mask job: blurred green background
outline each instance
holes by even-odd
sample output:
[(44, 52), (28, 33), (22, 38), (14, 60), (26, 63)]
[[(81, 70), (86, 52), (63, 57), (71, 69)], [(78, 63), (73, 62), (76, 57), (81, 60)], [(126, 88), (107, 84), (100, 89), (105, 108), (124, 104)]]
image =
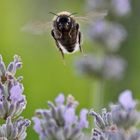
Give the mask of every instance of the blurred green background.
[[(73, 64), (76, 56), (81, 56), (81, 53), (75, 53), (75, 54), (66, 56), (66, 65), (64, 65), (60, 54), (56, 48), (53, 40), (49, 33), (44, 35), (38, 36), (33, 35), (28, 33), (21, 32), (20, 30), (22, 26), (29, 21), (34, 20), (51, 20), (53, 16), (47, 13), (51, 11), (56, 13), (65, 10), (72, 12), (77, 12), (79, 14), (84, 12), (85, 2), (84, 0), (70, 0), (72, 1), (66, 0), (15, 0), (11, 1), (7, 0), (1, 0), (0, 5), (0, 54), (2, 54), (4, 61), (8, 64), (13, 58), (14, 54), (17, 54), (21, 56), (23, 63), (23, 68), (18, 71), (17, 75), (23, 75), (24, 79), (23, 82), (28, 103), (26, 109), (22, 115), (26, 118), (30, 119), (34, 114), (35, 109), (40, 108), (47, 108), (46, 100), (52, 100), (61, 92), (74, 95), (76, 99), (81, 103), (79, 109), (83, 107), (92, 108), (92, 101), (91, 90), (92, 83), (91, 79), (86, 78), (77, 76)], [(125, 58), (128, 64), (125, 76), (123, 80), (118, 82), (111, 82), (106, 83), (104, 102), (106, 106), (108, 102), (116, 100), (120, 92), (125, 89), (131, 89), (133, 92), (135, 97), (139, 99), (140, 87), (140, 23), (140, 0), (132, 0), (132, 14), (127, 18), (121, 19), (121, 22), (125, 27), (128, 32), (128, 36), (127, 40), (123, 43), (121, 48), (119, 52), (123, 58)], [(38, 138), (37, 134), (33, 131), (31, 126), (28, 130), (28, 135), (27, 140), (31, 140), (32, 139), (37, 140)], [(88, 52), (88, 50), (92, 44), (83, 42), (85, 43), (83, 44), (85, 52)]]

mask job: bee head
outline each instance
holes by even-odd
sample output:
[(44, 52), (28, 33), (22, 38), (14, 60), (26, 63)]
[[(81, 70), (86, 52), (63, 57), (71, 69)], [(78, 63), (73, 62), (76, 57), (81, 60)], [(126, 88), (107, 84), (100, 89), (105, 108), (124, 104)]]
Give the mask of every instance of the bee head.
[(64, 12), (61, 12), (57, 14), (56, 14), (52, 12), (48, 12), (51, 14), (55, 15), (54, 20), (54, 26), (57, 27), (58, 30), (61, 31), (65, 31), (63, 30), (68, 31), (72, 28), (73, 24), (74, 26), (75, 20), (71, 17), (76, 14), (78, 13), (70, 13), (66, 11), (62, 11)]
[(70, 30), (72, 26), (72, 21), (71, 17), (70, 17), (66, 15), (61, 15), (63, 16), (58, 16), (56, 20), (56, 24), (58, 29), (61, 30)]

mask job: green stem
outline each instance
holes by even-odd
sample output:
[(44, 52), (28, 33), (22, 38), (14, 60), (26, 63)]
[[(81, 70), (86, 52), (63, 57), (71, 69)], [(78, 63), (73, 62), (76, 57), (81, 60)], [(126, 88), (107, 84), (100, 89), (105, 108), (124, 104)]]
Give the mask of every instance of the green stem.
[(101, 110), (102, 106), (103, 108), (104, 100), (104, 91), (105, 83), (103, 79), (99, 79), (99, 78), (95, 80), (94, 81), (92, 84), (92, 89), (90, 99), (91, 97), (91, 103), (95, 111), (97, 111)]

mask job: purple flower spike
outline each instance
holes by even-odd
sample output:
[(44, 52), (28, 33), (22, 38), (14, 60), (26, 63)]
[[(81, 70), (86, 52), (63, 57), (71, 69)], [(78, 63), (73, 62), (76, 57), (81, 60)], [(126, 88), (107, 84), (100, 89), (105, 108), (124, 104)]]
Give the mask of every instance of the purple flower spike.
[(129, 90), (125, 90), (124, 93), (123, 91), (119, 97), (119, 100), (117, 104), (116, 105), (112, 105), (111, 108), (112, 115), (113, 121), (119, 128), (122, 128), (126, 130), (129, 130), (139, 122), (140, 114), (136, 109), (136, 102), (132, 97), (132, 92)]
[[(19, 116), (25, 108), (27, 103), (26, 100), (25, 95), (23, 95), (24, 88), (22, 84), (20, 83), (21, 79), (21, 76), (17, 78), (15, 77), (16, 71), (17, 69), (21, 67), (22, 63), (19, 56), (15, 55), (14, 57), (14, 61), (9, 64), (7, 68), (6, 67), (0, 55), (0, 119), (4, 119), (6, 124), (0, 125), (0, 140), (25, 140), (25, 139), (27, 135), (26, 130), (29, 125), (30, 125), (30, 121), (26, 119), (22, 119), (24, 118)], [(17, 119), (18, 116), (19, 118)]]
[(4, 118), (5, 119), (10, 116), (12, 118), (14, 118), (20, 115), (25, 108), (26, 106), (26, 99), (24, 94), (23, 96), (23, 93), (24, 89), (22, 84), (20, 83), (21, 75), (20, 77), (16, 79), (15, 74), (17, 69), (20, 68), (22, 63), (20, 57), (16, 55), (15, 54), (14, 59), (12, 62), (11, 61), (7, 68), (6, 67), (3, 61), (1, 55), (0, 58), (0, 107), (0, 118)]
[(27, 134), (26, 135), (26, 130), (29, 125), (30, 125), (30, 121), (22, 118), (22, 117), (17, 120), (12, 122), (11, 118), (9, 116), (6, 121), (6, 124), (4, 124), (1, 126), (0, 127), (0, 140), (23, 140), (25, 139)]
[(86, 8), (88, 11), (105, 10), (109, 10), (109, 12), (113, 13), (115, 17), (116, 16), (124, 16), (128, 15), (131, 11), (131, 5), (130, 0), (87, 0), (87, 4)]
[(110, 112), (106, 112), (108, 111), (104, 108), (101, 114), (96, 113), (95, 111), (91, 110), (89, 114), (95, 117), (95, 127), (93, 130), (91, 140), (139, 140), (140, 138), (140, 133), (139, 129), (136, 128), (137, 123), (139, 123), (140, 113), (137, 109), (136, 111), (136, 104), (135, 100), (133, 100), (131, 91), (130, 90), (126, 90), (121, 94), (119, 98), (119, 102), (116, 104), (111, 104), (110, 108)]
[(121, 80), (123, 77), (126, 66), (126, 62), (120, 57), (113, 56), (113, 55), (101, 57), (102, 56), (95, 55), (87, 54), (86, 58), (82, 58), (82, 57), (76, 60), (75, 66), (80, 75), (86, 75), (90, 77), (90, 78), (95, 76), (100, 78), (109, 79)]
[(65, 100), (65, 98), (63, 94), (60, 94), (55, 100), (55, 104), (49, 101), (48, 103), (49, 109), (40, 109), (36, 110), (36, 115), (37, 116), (33, 117), (34, 125), (34, 130), (39, 134), (40, 140), (55, 140), (84, 140), (85, 136), (85, 135), (82, 130), (88, 127), (88, 122), (86, 119), (87, 110), (85, 109), (84, 108), (81, 112), (80, 119), (76, 114), (76, 108), (78, 104), (76, 103), (78, 103), (71, 94), (67, 98), (66, 102), (64, 102)]

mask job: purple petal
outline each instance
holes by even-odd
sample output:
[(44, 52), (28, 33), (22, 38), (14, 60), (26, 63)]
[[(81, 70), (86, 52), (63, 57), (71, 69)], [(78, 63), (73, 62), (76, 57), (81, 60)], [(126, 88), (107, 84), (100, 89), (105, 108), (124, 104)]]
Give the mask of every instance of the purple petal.
[(64, 111), (64, 116), (65, 124), (67, 125), (71, 125), (75, 123), (77, 119), (77, 116), (75, 114), (75, 109), (73, 108), (67, 108), (65, 112)]
[(18, 85), (14, 85), (10, 90), (10, 99), (13, 101), (19, 101), (24, 100), (24, 96), (22, 95), (23, 91), (23, 87), (21, 85), (17, 84)]
[(88, 110), (86, 109), (82, 109), (80, 113), (80, 119), (79, 126), (81, 129), (84, 128), (88, 128), (89, 122), (87, 120), (87, 116)]
[(3, 98), (2, 91), (1, 87), (0, 90), (0, 100)]
[(33, 120), (35, 124), (34, 125), (34, 129), (37, 133), (41, 134), (42, 133), (42, 129), (40, 119), (36, 117), (33, 117), (32, 120)]
[(65, 99), (64, 95), (63, 94), (59, 94), (57, 98), (56, 97), (55, 101), (57, 105), (62, 105), (64, 103)]
[(125, 90), (124, 93), (123, 91), (119, 97), (119, 101), (122, 106), (126, 109), (129, 110), (130, 109), (134, 109), (136, 105), (136, 101), (134, 100), (133, 100), (132, 96), (132, 92), (129, 90)]
[(22, 66), (22, 62), (18, 62), (15, 64), (17, 69), (21, 68)]

